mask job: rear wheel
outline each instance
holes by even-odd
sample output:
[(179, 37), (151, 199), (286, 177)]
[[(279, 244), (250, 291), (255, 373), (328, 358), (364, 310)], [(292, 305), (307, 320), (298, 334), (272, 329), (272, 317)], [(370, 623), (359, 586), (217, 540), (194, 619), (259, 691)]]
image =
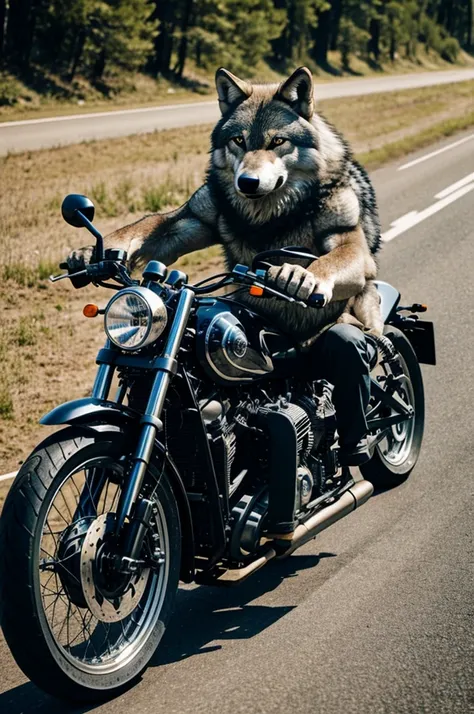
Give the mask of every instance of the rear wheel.
[(177, 504), (165, 474), (150, 473), (152, 484), (148, 497), (155, 501), (150, 531), (145, 540), (143, 557), (152, 552), (157, 558), (132, 576), (119, 576), (110, 565), (104, 565), (107, 523), (117, 506), (125, 465), (122, 443), (111, 434), (82, 432), (69, 428), (52, 437), (35, 450), (22, 467), (6, 500), (0, 524), (0, 580), (1, 624), (8, 644), (18, 664), (27, 676), (45, 691), (62, 698), (94, 701), (112, 697), (133, 684), (147, 665), (160, 641), (171, 614), (178, 583), (180, 563), (180, 528)]
[[(389, 338), (398, 353), (403, 375), (393, 396), (400, 399), (414, 409), (414, 417), (391, 427), (384, 432), (384, 437), (375, 446), (371, 460), (360, 467), (363, 476), (379, 489), (394, 487), (406, 480), (416, 464), (420, 452), (424, 429), (424, 415), (425, 409), (423, 384), (421, 371), (417, 358), (409, 341), (400, 330), (392, 326), (387, 326), (384, 331), (385, 336)], [(375, 369), (383, 371), (380, 375), (385, 378), (384, 369), (379, 366)], [(392, 411), (388, 410), (384, 415), (388, 417)]]

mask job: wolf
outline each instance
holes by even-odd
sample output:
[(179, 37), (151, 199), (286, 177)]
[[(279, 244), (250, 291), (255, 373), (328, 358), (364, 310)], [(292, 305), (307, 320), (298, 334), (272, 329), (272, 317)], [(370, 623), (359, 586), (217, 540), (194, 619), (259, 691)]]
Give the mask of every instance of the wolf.
[[(378, 294), (373, 283), (377, 270), (376, 255), (381, 245), (380, 224), (374, 191), (367, 173), (354, 159), (349, 146), (342, 136), (314, 107), (314, 90), (311, 72), (302, 66), (279, 86), (254, 84), (240, 79), (222, 67), (216, 74), (216, 85), (221, 116), (211, 135), (210, 159), (205, 182), (182, 207), (167, 214), (152, 214), (106, 237), (106, 246), (127, 249), (132, 267), (155, 258), (169, 265), (184, 254), (221, 243), (229, 269), (237, 263), (249, 265), (259, 251), (287, 246), (303, 246), (319, 258), (305, 267), (301, 263), (276, 265), (267, 272), (269, 282), (304, 301), (315, 291), (325, 296), (325, 307), (317, 310), (262, 297), (238, 296), (242, 300), (300, 343), (307, 346), (322, 329), (338, 322), (351, 322), (377, 334), (382, 331)], [(69, 262), (72, 266), (85, 255), (71, 254)]]

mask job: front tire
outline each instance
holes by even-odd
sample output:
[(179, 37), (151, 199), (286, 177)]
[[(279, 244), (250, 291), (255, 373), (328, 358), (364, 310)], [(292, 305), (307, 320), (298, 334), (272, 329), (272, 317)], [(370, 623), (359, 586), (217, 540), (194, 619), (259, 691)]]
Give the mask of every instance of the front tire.
[(372, 482), (376, 489), (381, 490), (398, 486), (406, 480), (415, 466), (420, 453), (424, 430), (425, 409), (424, 390), (421, 369), (415, 353), (409, 341), (401, 331), (393, 326), (385, 326), (384, 335), (388, 337), (398, 352), (403, 370), (405, 374), (403, 399), (409, 402), (414, 409), (415, 414), (412, 420), (404, 422), (398, 427), (392, 427), (389, 437), (376, 445), (371, 460), (359, 467), (364, 478)]
[[(17, 663), (26, 675), (41, 688), (54, 696), (68, 700), (101, 701), (118, 695), (137, 681), (159, 644), (172, 613), (179, 578), (181, 547), (180, 523), (177, 505), (165, 472), (156, 474), (155, 501), (153, 528), (164, 556), (162, 565), (155, 570), (149, 569), (143, 589), (129, 587), (127, 616), (122, 619), (110, 609), (103, 619), (89, 607), (78, 586), (82, 579), (83, 562), (79, 560), (79, 570), (75, 567), (74, 550), (84, 559), (84, 547), (74, 541), (86, 534), (89, 521), (77, 518), (80, 495), (74, 500), (73, 481), (79, 495), (78, 478), (88, 479), (91, 472), (105, 474), (100, 493), (94, 500), (95, 518), (101, 513), (113, 512), (112, 488), (120, 488), (119, 472), (124, 468), (123, 440), (118, 433), (86, 432), (71, 427), (50, 437), (34, 451), (22, 467), (6, 499), (0, 525), (0, 618), (5, 638)], [(75, 530), (69, 529), (68, 519), (73, 522)], [(95, 523), (94, 514), (89, 516), (90, 524)], [(66, 619), (60, 624), (64, 611)]]

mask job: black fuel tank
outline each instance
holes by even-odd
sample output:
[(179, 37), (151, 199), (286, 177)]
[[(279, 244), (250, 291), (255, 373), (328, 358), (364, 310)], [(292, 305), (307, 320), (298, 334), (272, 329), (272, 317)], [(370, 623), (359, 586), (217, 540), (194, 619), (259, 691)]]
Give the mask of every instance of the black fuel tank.
[(224, 384), (233, 384), (246, 383), (260, 379), (274, 370), (272, 354), (268, 343), (286, 339), (275, 330), (267, 326), (261, 317), (231, 299), (221, 298), (210, 298), (202, 301), (197, 313), (197, 344), (198, 358), (202, 366), (213, 381)]

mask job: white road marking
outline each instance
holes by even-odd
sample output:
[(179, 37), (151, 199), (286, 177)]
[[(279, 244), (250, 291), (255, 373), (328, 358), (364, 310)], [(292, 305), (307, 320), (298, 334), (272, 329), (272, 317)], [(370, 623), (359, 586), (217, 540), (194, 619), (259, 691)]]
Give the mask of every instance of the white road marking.
[(462, 179), (449, 186), (445, 189), (435, 195), (435, 198), (442, 199), (454, 192), (460, 188), (473, 181), (474, 181), (474, 172), (473, 172)]
[(436, 213), (474, 189), (474, 172), (435, 195), (438, 200), (430, 206), (420, 212), (416, 211), (412, 211), (399, 218), (392, 222), (389, 230), (382, 234), (382, 240), (387, 243)]
[(462, 144), (473, 139), (474, 139), (474, 133), (453, 143), (432, 152), (409, 162), (399, 167), (397, 171), (401, 171), (412, 167), (433, 157), (445, 152)]
[[(382, 241), (389, 242), (395, 238), (432, 215), (436, 213), (474, 189), (474, 172), (447, 187), (434, 196), (438, 201), (422, 211), (411, 211), (392, 222), (389, 230), (382, 234)], [(16, 476), (18, 472), (11, 472), (11, 473), (0, 476), (0, 482), (12, 479)]]
[(15, 478), (18, 472), (17, 471), (2, 475), (4, 476), (0, 476), (0, 482), (3, 481), (9, 480)]
[(216, 105), (216, 101), (199, 101), (192, 103), (188, 103), (150, 107), (111, 111), (60, 116), (45, 118), (13, 121), (9, 122), (0, 122), (0, 130), (5, 127), (21, 126), (38, 124), (52, 122), (57, 122), (84, 119), (99, 118), (107, 116), (109, 117), (156, 111), (167, 111), (179, 109), (196, 108), (196, 106), (205, 106)]

